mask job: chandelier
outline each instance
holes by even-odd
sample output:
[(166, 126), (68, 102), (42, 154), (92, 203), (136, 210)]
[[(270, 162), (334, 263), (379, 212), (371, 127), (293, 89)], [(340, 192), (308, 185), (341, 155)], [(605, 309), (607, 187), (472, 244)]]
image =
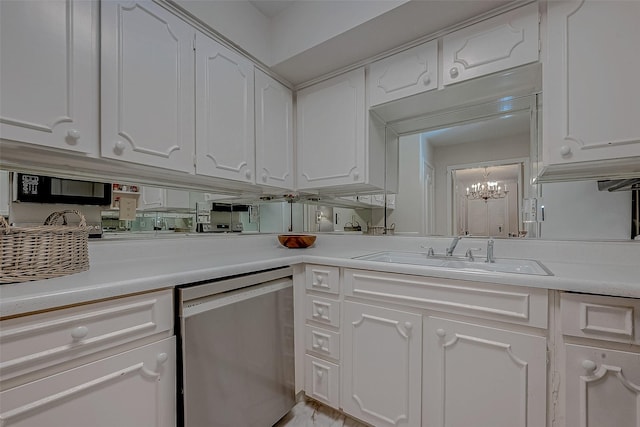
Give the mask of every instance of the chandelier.
[(497, 199), (504, 198), (508, 192), (507, 185), (501, 186), (498, 181), (489, 181), (488, 178), (489, 173), (486, 166), (484, 169), (483, 178), (484, 182), (479, 182), (466, 188), (466, 197), (469, 199), (483, 199), (485, 202), (489, 199)]

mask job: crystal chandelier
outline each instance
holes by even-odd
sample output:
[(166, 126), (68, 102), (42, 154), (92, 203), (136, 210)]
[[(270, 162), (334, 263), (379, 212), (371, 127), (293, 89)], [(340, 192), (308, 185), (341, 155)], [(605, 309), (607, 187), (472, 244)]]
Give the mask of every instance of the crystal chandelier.
[(504, 198), (508, 192), (506, 183), (503, 188), (498, 181), (489, 181), (488, 178), (489, 172), (485, 166), (483, 175), (484, 183), (479, 182), (466, 188), (466, 197), (469, 199), (482, 199), (486, 201), (489, 199), (495, 199)]

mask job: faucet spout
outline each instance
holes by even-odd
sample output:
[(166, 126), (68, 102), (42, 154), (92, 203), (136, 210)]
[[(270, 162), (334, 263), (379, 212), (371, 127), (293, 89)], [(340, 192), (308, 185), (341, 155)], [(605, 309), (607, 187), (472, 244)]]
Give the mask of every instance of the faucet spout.
[(456, 246), (457, 246), (458, 242), (462, 239), (462, 236), (455, 236), (452, 241), (450, 245), (446, 250), (446, 256), (452, 256)]
[(493, 255), (494, 244), (494, 240), (490, 238), (487, 242), (487, 253), (485, 262), (488, 263), (495, 263), (494, 254)]

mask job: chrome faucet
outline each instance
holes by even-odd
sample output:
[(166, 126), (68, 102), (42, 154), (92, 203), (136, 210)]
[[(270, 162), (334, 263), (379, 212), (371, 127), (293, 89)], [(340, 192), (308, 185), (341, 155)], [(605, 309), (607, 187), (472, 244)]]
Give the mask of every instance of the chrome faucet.
[(457, 236), (453, 238), (453, 240), (450, 245), (446, 250), (446, 256), (452, 256), (453, 254), (453, 252), (458, 243), (462, 238), (462, 236)]
[(495, 263), (494, 254), (493, 255), (494, 244), (494, 240), (490, 238), (487, 242), (487, 253), (485, 262), (490, 263)]

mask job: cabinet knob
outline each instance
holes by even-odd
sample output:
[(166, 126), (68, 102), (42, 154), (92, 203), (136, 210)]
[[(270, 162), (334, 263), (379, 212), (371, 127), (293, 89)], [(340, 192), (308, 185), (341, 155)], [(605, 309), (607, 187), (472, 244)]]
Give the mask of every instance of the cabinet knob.
[(359, 178), (359, 172), (356, 168), (356, 170), (354, 170), (353, 175), (354, 180), (358, 180)]
[(318, 346), (323, 346), (324, 344), (324, 339), (320, 338), (318, 339), (317, 340)]
[(316, 374), (318, 378), (322, 378), (323, 376), (323, 372), (319, 370), (315, 372), (317, 373)]
[(317, 284), (322, 284), (323, 282), (323, 277), (321, 276), (317, 276), (316, 278)]
[(319, 306), (316, 310), (316, 318), (317, 316), (321, 316), (323, 315), (325, 311), (324, 308), (320, 307)]
[(444, 329), (440, 328), (439, 327), (436, 331), (436, 335), (441, 338), (444, 338), (446, 335), (446, 331)]
[(456, 67), (452, 67), (449, 72), (451, 78), (457, 78), (459, 76), (459, 72), (457, 68)]
[(267, 174), (265, 173), (263, 173), (261, 177), (261, 178), (263, 182), (267, 182), (268, 178)]
[(405, 322), (405, 329), (409, 330), (407, 331), (411, 330), (413, 326), (411, 322)]
[(113, 149), (115, 154), (120, 155), (124, 152), (125, 148), (125, 144), (123, 141), (119, 140), (115, 142), (114, 147)]
[(251, 171), (250, 170), (246, 170), (248, 171), (245, 171), (245, 176), (247, 180), (251, 179), (252, 175)]
[(88, 328), (85, 326), (78, 326), (71, 331), (71, 335), (74, 340), (79, 340), (87, 336), (88, 332)]
[(597, 367), (596, 363), (594, 361), (590, 360), (587, 359), (582, 362), (582, 366), (586, 371), (591, 372), (595, 371), (595, 370)]
[(69, 129), (67, 133), (67, 137), (71, 140), (76, 141), (80, 138), (80, 132), (76, 129)]
[(159, 364), (163, 364), (164, 363), (168, 360), (168, 356), (167, 353), (162, 352), (164, 353), (159, 353), (156, 357), (156, 359)]
[(560, 148), (560, 152), (561, 156), (565, 157), (570, 155), (572, 151), (570, 146), (566, 145), (562, 145)]
[(429, 85), (431, 81), (430, 74), (426, 74), (423, 78), (423, 83), (425, 86)]

